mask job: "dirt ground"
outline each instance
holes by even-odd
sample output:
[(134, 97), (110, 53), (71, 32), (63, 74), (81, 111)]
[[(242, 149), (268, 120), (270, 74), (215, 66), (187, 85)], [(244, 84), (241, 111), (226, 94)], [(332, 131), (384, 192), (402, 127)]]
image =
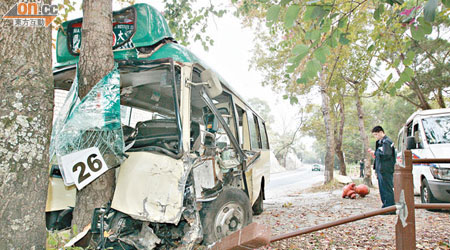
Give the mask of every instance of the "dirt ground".
[[(260, 215), (254, 217), (252, 221), (272, 226), (272, 235), (277, 235), (337, 220), (343, 218), (379, 209), (381, 205), (378, 189), (370, 189), (370, 194), (363, 198), (358, 197), (354, 200), (341, 198), (341, 190), (313, 193), (305, 191), (288, 195), (275, 200), (269, 200), (264, 203), (265, 211)], [(395, 249), (395, 224), (397, 219), (397, 215), (380, 215), (377, 216), (304, 235), (274, 243), (261, 249), (341, 249), (345, 250), (360, 249)], [(416, 209), (416, 249), (450, 249), (450, 211), (432, 212), (421, 209)], [(420, 198), (416, 196), (416, 203), (420, 202)]]

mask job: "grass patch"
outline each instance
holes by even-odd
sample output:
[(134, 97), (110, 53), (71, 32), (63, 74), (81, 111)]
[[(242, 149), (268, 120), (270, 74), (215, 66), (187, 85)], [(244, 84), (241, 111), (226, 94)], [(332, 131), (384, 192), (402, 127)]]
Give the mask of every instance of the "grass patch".
[(319, 186), (314, 186), (305, 190), (306, 193), (310, 193), (325, 192), (329, 192), (333, 191), (337, 189), (341, 189), (344, 185), (345, 184), (340, 183), (335, 179), (334, 179), (330, 182), (325, 184), (317, 185)]
[(69, 242), (72, 237), (70, 229), (66, 230), (65, 230), (57, 232), (48, 232), (47, 234), (46, 249), (49, 250), (57, 250), (61, 249), (70, 250), (83, 250), (83, 248), (79, 247), (72, 247), (64, 248), (64, 245), (68, 242)]
[(363, 179), (352, 179), (353, 181), (353, 183), (357, 184), (355, 185), (363, 184)]
[[(330, 182), (325, 184), (320, 184), (307, 189), (302, 192), (303, 193), (308, 193), (327, 192), (331, 192), (340, 189), (342, 189), (346, 184), (341, 183), (336, 180), (336, 178), (332, 178), (334, 179)], [(353, 170), (356, 168), (352, 167), (354, 168), (347, 168), (347, 176), (348, 176), (352, 178), (352, 182), (356, 184), (356, 185), (363, 184), (363, 180), (362, 178), (358, 178), (359, 176), (359, 166), (358, 169), (358, 177), (355, 177), (356, 171)], [(333, 174), (334, 174), (334, 177), (339, 174), (339, 171), (335, 170)]]
[(66, 231), (56, 232), (48, 232), (47, 236), (46, 249), (52, 249), (50, 250), (56, 249), (62, 249), (66, 243), (70, 240), (70, 230), (64, 230)]

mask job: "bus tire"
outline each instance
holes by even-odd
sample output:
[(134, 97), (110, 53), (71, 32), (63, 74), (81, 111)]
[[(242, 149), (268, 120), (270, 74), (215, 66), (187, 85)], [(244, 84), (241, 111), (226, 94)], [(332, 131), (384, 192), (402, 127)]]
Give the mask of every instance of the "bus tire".
[(259, 214), (263, 213), (264, 208), (263, 204), (264, 196), (264, 192), (262, 187), (261, 187), (258, 198), (257, 199), (253, 205), (252, 210), (254, 215), (261, 215)]
[(209, 245), (234, 232), (241, 229), (251, 223), (252, 219), (251, 207), (249, 198), (241, 189), (235, 188), (224, 188), (223, 190), (215, 200), (203, 203), (203, 207), (200, 212), (201, 219), (203, 230), (203, 244)]

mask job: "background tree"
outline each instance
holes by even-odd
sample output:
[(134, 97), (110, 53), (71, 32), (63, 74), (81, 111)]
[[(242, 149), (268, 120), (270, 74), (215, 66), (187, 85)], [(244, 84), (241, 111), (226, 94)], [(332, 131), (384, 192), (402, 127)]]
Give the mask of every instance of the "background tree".
[[(417, 107), (423, 110), (434, 108), (445, 108), (444, 92), (450, 88), (450, 43), (441, 37), (450, 31), (448, 16), (446, 19), (438, 18), (434, 23), (437, 30), (434, 39), (426, 37), (419, 40), (412, 40), (405, 38), (405, 35), (393, 28), (392, 32), (386, 32), (382, 39), (379, 39), (380, 48), (375, 54), (379, 64), (388, 65), (392, 70), (391, 74), (383, 81), (371, 80), (376, 84), (378, 88), (386, 93), (400, 97)], [(404, 29), (402, 26), (396, 29)], [(378, 80), (383, 77), (377, 76)], [(396, 49), (392, 48), (394, 43)]]
[[(45, 211), (48, 182), (48, 154), (51, 129), (53, 102), (53, 84), (51, 56), (51, 38), (50, 27), (44, 28), (14, 27), (12, 21), (1, 19), (0, 24), (1, 33), (0, 38), (0, 144), (0, 205), (0, 249), (44, 249), (46, 236), (45, 219)], [(8, 0), (0, 2), (0, 13), (5, 13), (18, 2), (14, 0)]]
[(287, 159), (290, 152), (298, 157), (301, 150), (301, 144), (299, 140), (300, 136), (300, 132), (306, 121), (307, 117), (305, 113), (303, 108), (299, 108), (300, 111), (296, 114), (288, 117), (283, 117), (282, 122), (282, 126), (275, 131), (273, 131), (271, 145), (273, 151), (275, 156), (281, 165), (286, 168), (289, 168)]
[[(79, 63), (79, 72), (80, 76), (79, 95), (81, 99), (89, 92), (92, 87), (113, 69), (114, 65), (114, 60), (112, 48), (113, 41), (112, 34), (112, 0), (84, 0), (82, 5), (83, 13), (82, 39)], [(109, 170), (77, 193), (76, 205), (74, 209), (72, 225), (83, 227), (91, 222), (94, 208), (100, 207), (110, 201), (113, 196), (115, 185), (115, 172)]]
[(335, 141), (334, 128), (332, 128), (332, 124), (330, 106), (329, 87), (327, 83), (323, 72), (319, 78), (319, 84), (322, 103), (321, 107), (325, 129), (326, 140), (325, 145), (326, 149), (325, 156), (325, 169), (324, 173), (325, 179), (325, 183), (331, 182), (333, 178), (333, 174), (335, 155)]
[(343, 148), (343, 141), (345, 122), (346, 115), (345, 114), (345, 102), (344, 97), (345, 95), (343, 89), (346, 87), (344, 86), (339, 89), (339, 91), (336, 96), (337, 100), (337, 105), (336, 103), (334, 113), (335, 119), (334, 131), (335, 141), (335, 152), (339, 160), (339, 175), (347, 175), (346, 169), (346, 165), (345, 160)]
[[(360, 142), (362, 142), (362, 147), (360, 147), (359, 159), (365, 159), (364, 176), (364, 183), (371, 187), (372, 185), (372, 160), (371, 156), (368, 152), (369, 144), (369, 136), (371, 133), (366, 131), (372, 129), (365, 125), (366, 117), (363, 108), (363, 100), (362, 98), (368, 87), (368, 80), (373, 74), (371, 66), (373, 59), (373, 53), (367, 53), (365, 46), (361, 46), (356, 44), (344, 48), (350, 53), (347, 53), (345, 61), (339, 65), (338, 71), (340, 71), (339, 77), (349, 86), (352, 91), (352, 97), (356, 110), (356, 114), (357, 120), (355, 121), (358, 125), (360, 137)], [(367, 35), (367, 31), (364, 30), (361, 35)], [(379, 113), (380, 117), (385, 113)]]
[(309, 111), (310, 113), (310, 119), (307, 121), (302, 129), (302, 133), (315, 139), (313, 146), (314, 151), (318, 154), (323, 164), (324, 160), (325, 154), (326, 149), (325, 144), (326, 139), (325, 134), (325, 129), (323, 125), (323, 119), (320, 105), (315, 104), (311, 106)]
[(173, 34), (175, 39), (180, 42), (180, 44), (187, 46), (192, 42), (200, 42), (205, 50), (208, 50), (210, 46), (214, 44), (214, 39), (207, 34), (206, 30), (211, 21), (212, 18), (217, 17), (222, 17), (226, 12), (226, 10), (222, 8), (220, 4), (208, 2), (206, 6), (202, 6), (195, 0), (163, 0), (165, 5), (163, 13)]
[[(434, 98), (440, 107), (445, 106), (445, 94), (448, 89), (444, 83), (446, 75), (444, 68), (448, 68), (448, 48), (439, 38), (449, 21), (448, 17), (450, 2), (446, 0), (440, 2), (435, 0), (419, 1), (353, 1), (325, 0), (309, 2), (289, 1), (259, 1), (235, 0), (237, 12), (248, 26), (256, 27), (257, 36), (254, 57), (255, 67), (265, 75), (265, 84), (284, 89), (286, 93), (285, 97), (298, 100), (299, 89), (303, 95), (314, 90), (314, 85), (320, 89), (322, 100), (322, 115), (326, 138), (323, 142), (327, 147), (327, 155), (332, 154), (331, 150), (338, 152), (339, 143), (334, 147), (330, 147), (333, 141), (337, 142), (341, 136), (332, 136), (333, 132), (328, 129), (333, 126), (334, 132), (340, 132), (339, 117), (329, 116), (331, 107), (339, 107), (337, 98), (333, 98), (339, 91), (336, 77), (342, 77), (352, 87), (354, 95), (350, 98), (355, 99), (360, 135), (360, 141), (364, 149), (360, 154), (363, 158), (370, 159), (366, 151), (369, 146), (369, 139), (366, 130), (371, 128), (365, 120), (363, 98), (371, 101), (378, 95), (408, 96), (410, 102), (419, 101), (418, 107), (428, 108), (432, 105), (421, 105)], [(421, 72), (436, 72), (435, 68), (443, 73), (444, 77), (438, 77), (433, 81), (437, 85), (426, 90), (425, 86), (434, 85), (418, 80)], [(419, 44), (432, 42), (437, 43), (420, 52), (415, 51)], [(367, 160), (365, 182), (370, 183), (371, 163)], [(356, 54), (362, 59), (361, 55), (369, 55), (365, 63), (358, 62), (351, 57)], [(370, 113), (374, 118), (378, 118), (381, 124), (386, 120), (381, 114), (387, 113), (377, 109), (382, 113), (376, 114)], [(393, 72), (389, 76), (377, 73), (380, 71)], [(329, 156), (325, 166), (332, 166)], [(438, 43), (447, 49), (439, 49)], [(344, 69), (347, 73), (340, 76)], [(438, 35), (432, 35), (433, 29)], [(399, 128), (391, 128), (397, 132)]]
[(253, 109), (255, 109), (259, 115), (263, 118), (266, 123), (266, 125), (267, 129), (271, 129), (271, 124), (275, 123), (274, 122), (274, 118), (272, 114), (271, 113), (271, 109), (269, 104), (265, 101), (259, 98), (252, 98), (248, 100), (248, 102)]

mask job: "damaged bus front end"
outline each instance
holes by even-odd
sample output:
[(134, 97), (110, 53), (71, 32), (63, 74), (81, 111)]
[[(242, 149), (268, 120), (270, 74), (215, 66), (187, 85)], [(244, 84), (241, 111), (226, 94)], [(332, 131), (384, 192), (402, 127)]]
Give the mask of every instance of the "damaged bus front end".
[[(138, 47), (131, 37), (127, 47), (115, 52), (116, 68), (106, 77), (82, 100), (76, 99), (77, 72), (72, 57), (59, 53), (69, 59), (54, 70), (55, 88), (70, 90), (56, 126), (57, 130), (52, 137), (53, 159), (57, 159), (65, 185), (75, 184), (79, 190), (92, 180), (80, 178), (82, 174), (69, 160), (71, 155), (86, 151), (86, 171), (116, 171), (116, 183), (113, 199), (102, 207), (95, 209), (90, 227), (69, 242), (67, 246), (90, 246), (99, 249), (109, 248), (118, 249), (191, 249), (198, 243), (209, 245), (249, 224), (253, 214), (260, 214), (263, 208), (264, 188), (269, 181), (270, 161), (269, 145), (264, 122), (227, 83), (189, 51), (166, 36), (160, 34), (160, 41)], [(132, 13), (143, 13), (142, 9), (154, 11), (150, 6), (141, 4), (118, 12), (128, 16)], [(141, 23), (158, 23), (150, 21), (134, 21), (135, 32), (139, 32)], [(59, 197), (48, 197), (48, 204), (54, 204)], [(87, 121), (90, 113), (96, 122)], [(48, 209), (49, 214), (60, 212)]]

